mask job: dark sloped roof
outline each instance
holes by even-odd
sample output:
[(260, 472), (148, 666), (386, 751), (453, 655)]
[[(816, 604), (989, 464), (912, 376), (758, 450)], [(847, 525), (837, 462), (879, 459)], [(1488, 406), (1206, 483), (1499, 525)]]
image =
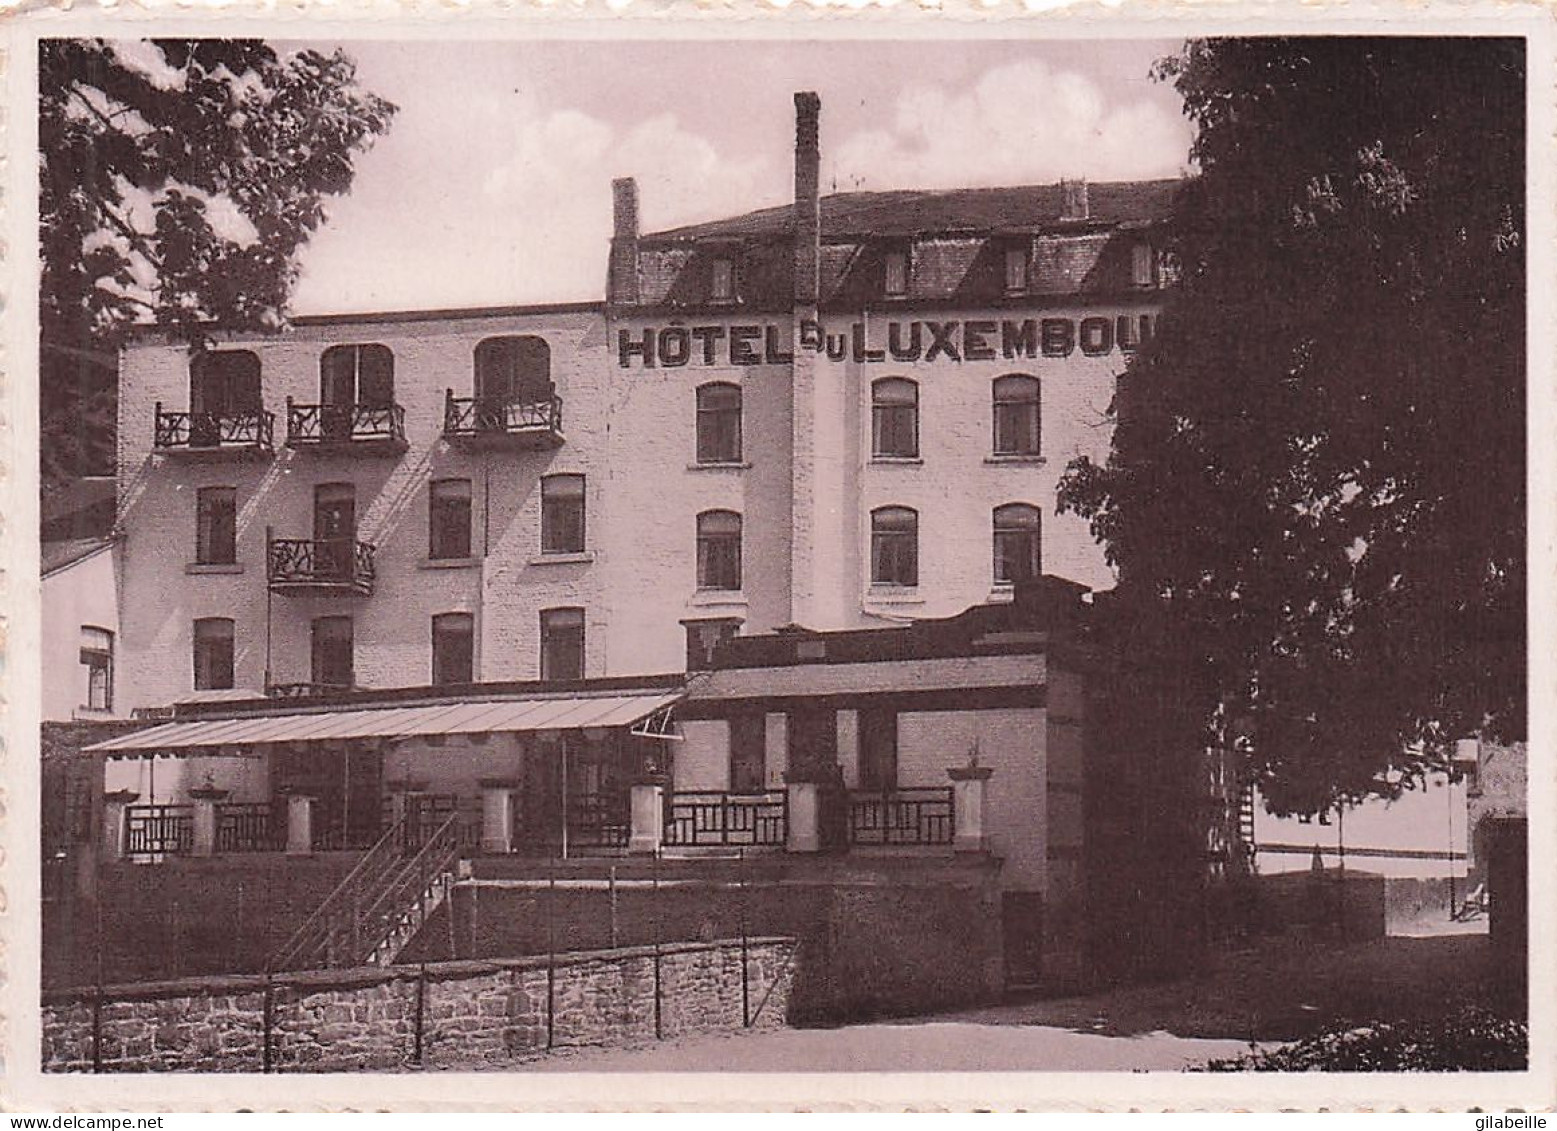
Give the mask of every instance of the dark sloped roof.
[[(1061, 225), (1062, 190), (1059, 184), (954, 190), (912, 190), (832, 194), (820, 200), (821, 231), (823, 240), (861, 236), (906, 236), (943, 232), (984, 232), (1038, 230)], [(1167, 218), (1179, 180), (1089, 183), (1089, 223), (1103, 226), (1154, 222)], [(671, 242), (723, 238), (733, 239), (774, 238), (787, 235), (793, 230), (793, 206), (788, 204), (730, 218), (644, 235), (644, 241)]]
[(113, 544), (111, 538), (96, 537), (47, 542), (41, 546), (41, 575), (46, 576), (84, 559)]

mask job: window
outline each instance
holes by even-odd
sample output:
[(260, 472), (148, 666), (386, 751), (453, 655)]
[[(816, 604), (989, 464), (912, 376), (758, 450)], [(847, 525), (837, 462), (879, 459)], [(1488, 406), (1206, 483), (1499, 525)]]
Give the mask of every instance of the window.
[(236, 514), (235, 489), (231, 487), (208, 487), (199, 489), (197, 496), (197, 535), (196, 562), (200, 564), (233, 564), (236, 560)]
[(706, 511), (697, 517), (697, 580), (699, 589), (728, 590), (739, 590), (742, 584), (741, 551), (741, 516), (733, 511)]
[(105, 711), (112, 710), (112, 676), (113, 632), (93, 626), (82, 626), (81, 633), (80, 662), (85, 670), (86, 695), (83, 705), (87, 709)]
[(263, 406), (261, 391), (261, 365), (258, 355), (249, 350), (216, 350), (197, 354), (192, 360), (190, 369), (191, 387), (190, 405), (192, 414), (228, 417), (261, 411)]
[(1005, 272), (1005, 292), (1010, 293), (1021, 293), (1026, 291), (1029, 283), (1028, 274), (1028, 252), (1026, 247), (1008, 247), (1005, 252), (1004, 262)]
[(714, 653), (720, 643), (739, 634), (741, 620), (725, 618), (684, 622), (687, 640), (686, 671), (709, 670), (713, 665)]
[(697, 462), (706, 464), (737, 463), (742, 459), (742, 390), (735, 384), (719, 383), (701, 386), (696, 393)]
[(884, 258), (884, 293), (886, 297), (905, 297), (908, 292), (908, 254), (903, 251), (888, 251)]
[(859, 751), (859, 785), (862, 790), (888, 792), (897, 788), (898, 718), (896, 710), (881, 708), (867, 708), (860, 711), (858, 717)]
[(1155, 283), (1155, 258), (1151, 245), (1146, 243), (1137, 243), (1132, 246), (1132, 282), (1134, 286), (1144, 288), (1152, 287)]
[(355, 684), (354, 661), (354, 634), (352, 617), (346, 616), (330, 616), (315, 619), (312, 624), (312, 659), (311, 681), (315, 686), (346, 689)]
[(730, 752), (730, 792), (737, 794), (763, 793), (766, 786), (766, 716), (760, 713), (737, 716), (729, 720)]
[(735, 274), (733, 261), (724, 257), (713, 260), (711, 267), (710, 297), (713, 302), (732, 302), (735, 298)]
[(585, 550), (585, 477), (580, 474), (551, 475), (542, 480), (541, 549), (545, 554), (580, 553)]
[(394, 402), (394, 358), (390, 348), (377, 344), (331, 346), (325, 350), (320, 361), (321, 403), (328, 405), (388, 408)]
[(474, 619), (470, 613), (450, 613), (433, 616), (432, 621), (432, 681), (433, 685), (466, 684), (474, 682)]
[(554, 394), (550, 373), (550, 351), (545, 339), (533, 336), (488, 338), (477, 345), (475, 353), (475, 397), (486, 405), (535, 404), (550, 401)]
[(1038, 508), (1027, 504), (1014, 503), (998, 507), (993, 512), (994, 579), (996, 583), (1009, 584), (1039, 576), (1041, 563), (1041, 513)]
[(993, 451), (995, 455), (1036, 456), (1040, 454), (1040, 387), (1037, 378), (1021, 375), (1008, 375), (997, 378), (993, 383)]
[(886, 378), (872, 383), (873, 455), (878, 458), (915, 458), (919, 455), (918, 436), (918, 390), (915, 382), (901, 378)]
[(198, 690), (229, 689), (234, 686), (234, 621), (227, 618), (205, 618), (194, 621), (193, 645), (194, 688)]
[(540, 617), (541, 640), (540, 667), (542, 680), (575, 680), (583, 678), (584, 662), (584, 610), (580, 608), (561, 608), (541, 611)]
[(433, 480), (429, 486), (429, 558), (436, 560), (464, 559), (471, 557), (472, 545), (471, 539), (472, 519), (471, 481), (464, 479)]
[(871, 579), (873, 584), (912, 587), (918, 585), (917, 512), (909, 508), (897, 507), (884, 507), (871, 512)]

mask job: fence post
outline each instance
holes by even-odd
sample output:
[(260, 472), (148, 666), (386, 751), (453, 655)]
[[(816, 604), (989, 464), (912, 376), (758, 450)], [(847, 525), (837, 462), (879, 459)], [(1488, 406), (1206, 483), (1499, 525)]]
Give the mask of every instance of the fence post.
[(749, 901), (745, 855), (744, 848), (739, 852), (740, 924), (742, 1016), (743, 1028), (751, 1028), (750, 1007), (748, 948), (748, 911)]
[(100, 982), (94, 989), (92, 1025), (93, 1037), (92, 1070), (94, 1074), (101, 1073), (102, 1069), (101, 1044), (102, 1040), (102, 1018), (103, 990)]
[(663, 1039), (661, 969), (661, 951), (662, 917), (660, 899), (659, 866), (659, 857), (657, 853), (652, 859), (653, 945), (653, 974), (655, 1035), (657, 1040)]
[(274, 982), (272, 974), (267, 973), (262, 1001), (262, 1072), (268, 1074), (274, 1072), (273, 1039), (272, 1033), (274, 1018)]
[(610, 925), (610, 946), (613, 950), (619, 947), (618, 922), (618, 899), (616, 879), (616, 867), (613, 863), (610, 867), (608, 881)]
[(555, 960), (555, 905), (556, 883), (555, 864), (553, 863), (548, 883), (547, 916), (548, 951), (547, 956), (547, 1009), (546, 1016), (547, 1050), (553, 1049), (554, 1039)]
[(419, 967), (416, 988), (414, 1020), (414, 1042), (412, 1063), (418, 1065), (423, 1063), (426, 983), (426, 963), (422, 962)]

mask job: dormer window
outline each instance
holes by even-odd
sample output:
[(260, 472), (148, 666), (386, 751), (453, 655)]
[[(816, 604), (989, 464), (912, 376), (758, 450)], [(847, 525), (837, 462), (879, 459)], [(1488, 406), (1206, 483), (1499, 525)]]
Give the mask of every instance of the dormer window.
[(710, 299), (715, 302), (733, 302), (735, 298), (735, 273), (733, 260), (726, 258), (719, 258), (712, 261), (710, 292)]
[(907, 296), (909, 287), (909, 261), (907, 252), (902, 250), (893, 250), (887, 252), (884, 258), (884, 295), (889, 298), (902, 298)]
[(1150, 244), (1142, 242), (1134, 245), (1132, 249), (1132, 285), (1139, 288), (1150, 288), (1156, 285), (1154, 252)]
[(1027, 248), (1022, 246), (1011, 246), (1006, 249), (1004, 259), (1004, 289), (1007, 294), (1021, 294), (1026, 292), (1029, 284)]

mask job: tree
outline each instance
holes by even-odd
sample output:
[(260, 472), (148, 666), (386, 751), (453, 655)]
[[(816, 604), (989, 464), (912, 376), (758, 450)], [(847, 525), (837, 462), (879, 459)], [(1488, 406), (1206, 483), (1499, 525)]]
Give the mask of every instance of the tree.
[(1134, 357), (1115, 398), (1116, 433), (1106, 466), (1078, 460), (1067, 470), (1059, 504), (1085, 515), (1120, 571), (1119, 604), (1165, 610), (1201, 665), (1193, 694), (1206, 725), (1250, 739), (1252, 776), (1275, 812), (1317, 812), (1340, 800), (1395, 794), (1446, 762), (1453, 739), (1477, 733), (1517, 739), (1525, 726), (1525, 527), (1524, 50), (1522, 40), (1337, 38), (1192, 41), (1155, 71), (1175, 85), (1198, 132), (1191, 152), (1200, 172), (1184, 184), (1167, 241), (1182, 280), (1167, 300), (1157, 337)]
[(39, 46), (42, 390), (44, 481), (111, 465), (115, 353), (133, 327), (151, 325), (198, 351), (209, 344), (213, 332), (275, 328), (282, 323), (300, 249), (325, 219), (325, 198), (350, 190), (354, 158), (387, 129), (396, 107), (357, 86), (354, 63), (341, 52), (281, 54), (264, 42), (251, 40), (123, 41), (46, 39)]

